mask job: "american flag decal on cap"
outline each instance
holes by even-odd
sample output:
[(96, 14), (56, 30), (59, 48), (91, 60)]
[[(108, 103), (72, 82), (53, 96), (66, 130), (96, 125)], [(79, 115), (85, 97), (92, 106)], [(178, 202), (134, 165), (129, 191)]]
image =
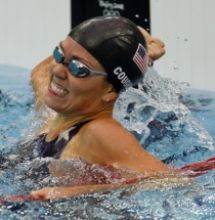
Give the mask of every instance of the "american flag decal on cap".
[(147, 69), (147, 63), (148, 59), (147, 57), (147, 53), (145, 49), (142, 44), (140, 44), (139, 42), (138, 47), (133, 57), (133, 60), (136, 64), (142, 73), (145, 73)]

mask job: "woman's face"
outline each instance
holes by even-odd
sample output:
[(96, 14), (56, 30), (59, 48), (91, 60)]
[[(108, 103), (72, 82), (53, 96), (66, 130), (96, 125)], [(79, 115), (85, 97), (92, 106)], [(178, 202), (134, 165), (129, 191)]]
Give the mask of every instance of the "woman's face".
[[(92, 113), (101, 110), (102, 102), (101, 97), (107, 90), (110, 85), (106, 80), (105, 76), (97, 75), (89, 76), (82, 78), (78, 78), (72, 75), (68, 67), (63, 64), (53, 61), (49, 71), (50, 75), (50, 80), (47, 93), (45, 100), (46, 104), (51, 108), (60, 113), (67, 114), (77, 114)], [(63, 41), (61, 42), (59, 46), (65, 58), (65, 62), (69, 62), (72, 58), (73, 59), (77, 60), (84, 64), (91, 69), (104, 72), (104, 70), (97, 60), (87, 51), (79, 44), (70, 37), (68, 37)]]

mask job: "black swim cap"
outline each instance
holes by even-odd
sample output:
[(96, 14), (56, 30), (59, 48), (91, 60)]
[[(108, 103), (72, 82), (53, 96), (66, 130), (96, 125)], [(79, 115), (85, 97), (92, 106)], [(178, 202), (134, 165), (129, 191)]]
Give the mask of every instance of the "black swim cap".
[(147, 59), (146, 42), (142, 34), (134, 23), (127, 19), (123, 17), (113, 16), (103, 16), (90, 19), (80, 24), (73, 29), (68, 35), (81, 45), (101, 63), (105, 70), (108, 74), (107, 78), (109, 82), (113, 85), (117, 92), (130, 86), (134, 85), (145, 73), (147, 69)]

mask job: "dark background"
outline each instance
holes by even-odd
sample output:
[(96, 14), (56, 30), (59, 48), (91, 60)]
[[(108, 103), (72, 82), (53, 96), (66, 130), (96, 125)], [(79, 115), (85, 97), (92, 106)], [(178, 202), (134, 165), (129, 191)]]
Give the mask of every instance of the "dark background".
[(96, 16), (107, 15), (120, 15), (126, 17), (130, 19), (138, 25), (139, 25), (143, 27), (150, 32), (150, 5), (149, 0), (71, 0), (71, 5), (72, 27), (73, 27), (85, 20)]

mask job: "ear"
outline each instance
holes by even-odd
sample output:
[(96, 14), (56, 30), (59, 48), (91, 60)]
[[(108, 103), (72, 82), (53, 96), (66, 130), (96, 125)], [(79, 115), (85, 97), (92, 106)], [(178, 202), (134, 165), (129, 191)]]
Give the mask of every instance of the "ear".
[(114, 87), (109, 87), (106, 92), (102, 97), (102, 101), (105, 103), (108, 103), (115, 102), (118, 96), (118, 93), (112, 88)]

